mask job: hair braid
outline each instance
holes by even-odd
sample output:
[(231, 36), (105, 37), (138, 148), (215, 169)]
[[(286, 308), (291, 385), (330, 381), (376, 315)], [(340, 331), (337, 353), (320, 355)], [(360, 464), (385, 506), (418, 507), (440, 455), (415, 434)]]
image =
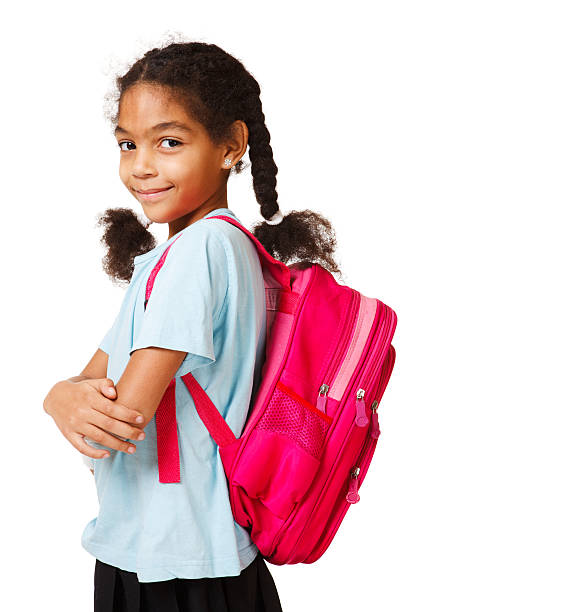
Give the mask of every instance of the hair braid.
[(273, 157), (273, 153), (270, 143), (270, 133), (266, 126), (261, 102), (257, 95), (255, 99), (255, 105), (246, 121), (249, 133), (249, 157), (251, 161), (251, 173), (253, 177), (253, 187), (263, 218), (268, 219), (279, 210), (276, 187), (276, 175), (278, 170)]

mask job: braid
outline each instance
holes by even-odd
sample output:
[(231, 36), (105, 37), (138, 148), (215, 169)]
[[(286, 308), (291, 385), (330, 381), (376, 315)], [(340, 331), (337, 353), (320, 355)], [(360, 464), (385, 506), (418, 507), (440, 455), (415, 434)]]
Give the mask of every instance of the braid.
[(249, 157), (251, 161), (251, 172), (253, 179), (253, 187), (263, 218), (268, 219), (280, 209), (277, 202), (276, 177), (278, 170), (273, 158), (273, 153), (270, 143), (270, 134), (265, 124), (265, 119), (262, 109), (262, 104), (257, 94), (254, 98), (255, 105), (248, 114), (246, 121), (249, 132)]
[[(120, 97), (134, 84), (142, 82), (162, 87), (170, 98), (180, 103), (191, 116), (203, 125), (212, 141), (218, 145), (230, 136), (233, 123), (239, 120), (246, 124), (248, 131), (248, 143), (254, 191), (263, 219), (270, 219), (279, 209), (276, 179), (278, 169), (274, 159), (260, 97), (260, 86), (254, 77), (239, 60), (216, 45), (199, 42), (171, 42), (165, 46), (149, 50), (122, 75), (117, 77), (112, 107), (115, 111), (108, 117), (114, 126), (118, 122)], [(301, 267), (317, 263), (332, 273), (342, 274), (332, 254), (337, 246), (334, 231), (328, 219), (308, 209), (290, 211), (277, 226), (261, 221), (250, 230), (272, 256), (288, 264), (295, 264)], [(133, 257), (152, 248), (156, 240), (146, 227), (127, 214), (127, 209), (108, 209), (101, 220), (109, 229), (101, 240), (110, 249), (103, 262), (106, 272), (113, 278), (129, 281), (133, 270)], [(239, 174), (245, 167), (241, 158), (231, 169), (231, 173)], [(128, 231), (118, 231), (114, 228), (116, 224)]]

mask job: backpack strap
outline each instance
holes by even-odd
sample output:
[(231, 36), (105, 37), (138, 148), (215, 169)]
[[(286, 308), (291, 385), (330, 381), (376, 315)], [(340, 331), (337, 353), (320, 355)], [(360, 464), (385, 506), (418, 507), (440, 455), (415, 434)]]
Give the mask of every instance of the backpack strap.
[(247, 235), (253, 242), (258, 253), (262, 269), (266, 287), (277, 288), (290, 292), (291, 290), (291, 274), (289, 269), (286, 264), (274, 258), (265, 248), (262, 244), (249, 230), (234, 219), (225, 215), (214, 215), (206, 219), (221, 219), (226, 221), (237, 227)]
[[(180, 482), (180, 463), (176, 414), (175, 391), (176, 381), (175, 376), (170, 382), (155, 413), (157, 441), (159, 482), (164, 483)], [(266, 293), (267, 309), (293, 312), (296, 305), (296, 298), (291, 292), (291, 274), (289, 268), (282, 262), (271, 256), (257, 238), (246, 228), (237, 221), (225, 215), (215, 215), (206, 219), (222, 219), (236, 226), (252, 240), (256, 248), (261, 265)], [(190, 372), (180, 377), (193, 399), (197, 412), (213, 439), (219, 447), (223, 447), (236, 440), (232, 431), (212, 401)], [(164, 264), (168, 251), (181, 234), (167, 247), (150, 274), (146, 286), (144, 305), (145, 311), (158, 272)]]
[[(158, 455), (158, 465), (159, 481), (165, 483), (180, 482), (180, 468), (175, 396), (176, 380), (174, 376), (166, 389), (155, 414), (156, 431)], [(171, 247), (181, 235), (181, 233), (166, 249), (154, 267), (148, 278), (144, 303), (144, 311), (146, 310), (156, 277), (166, 259), (168, 252)]]
[(155, 279), (160, 269), (163, 265), (165, 261), (168, 252), (171, 246), (180, 238), (182, 234), (180, 234), (165, 250), (153, 269), (150, 275), (146, 284), (146, 291), (144, 305), (144, 311), (152, 291)]
[(155, 414), (157, 443), (158, 463), (159, 482), (164, 483), (169, 483), (180, 482), (180, 467), (175, 395), (176, 385), (176, 380), (174, 376), (166, 389)]

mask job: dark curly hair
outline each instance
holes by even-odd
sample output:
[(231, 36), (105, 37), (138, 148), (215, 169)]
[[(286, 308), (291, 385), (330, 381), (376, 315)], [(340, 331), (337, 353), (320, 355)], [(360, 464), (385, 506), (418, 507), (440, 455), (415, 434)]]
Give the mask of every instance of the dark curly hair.
[[(194, 118), (204, 126), (213, 142), (218, 144), (228, 137), (231, 124), (237, 120), (243, 120), (248, 128), (248, 142), (254, 191), (263, 217), (268, 220), (279, 210), (276, 187), (277, 169), (270, 144), (270, 134), (265, 124), (259, 85), (240, 61), (216, 45), (199, 42), (173, 42), (163, 46), (149, 50), (122, 75), (115, 78), (116, 89), (113, 93), (112, 106), (115, 112), (108, 117), (114, 126), (118, 123), (120, 101), (125, 91), (139, 82), (161, 86)], [(278, 225), (270, 225), (264, 221), (254, 225), (250, 230), (272, 256), (288, 264), (303, 268), (317, 262), (331, 273), (342, 274), (332, 254), (336, 246), (335, 232), (327, 219), (314, 211), (306, 210), (289, 212)], [(110, 208), (98, 216), (97, 224), (105, 227), (101, 241), (108, 249), (103, 261), (103, 269), (113, 281), (130, 282), (133, 272), (133, 258), (156, 247), (156, 239), (148, 229), (151, 222), (143, 224), (131, 208)], [(238, 174), (243, 170), (243, 163), (240, 159), (230, 171)]]

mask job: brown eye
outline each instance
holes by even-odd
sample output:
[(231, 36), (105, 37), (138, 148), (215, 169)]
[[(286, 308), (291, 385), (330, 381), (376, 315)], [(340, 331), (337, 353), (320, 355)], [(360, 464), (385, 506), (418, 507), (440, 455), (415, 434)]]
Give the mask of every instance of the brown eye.
[(122, 151), (126, 151), (129, 149), (124, 149), (123, 146), (125, 144), (129, 144), (127, 145), (134, 144), (128, 141), (123, 141), (119, 143), (119, 147)]
[[(172, 138), (166, 138), (161, 141), (163, 142), (167, 141), (175, 143), (179, 146), (181, 144), (180, 141), (177, 140)], [(177, 148), (174, 146), (170, 146), (172, 147), (161, 147), (164, 148)]]

